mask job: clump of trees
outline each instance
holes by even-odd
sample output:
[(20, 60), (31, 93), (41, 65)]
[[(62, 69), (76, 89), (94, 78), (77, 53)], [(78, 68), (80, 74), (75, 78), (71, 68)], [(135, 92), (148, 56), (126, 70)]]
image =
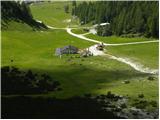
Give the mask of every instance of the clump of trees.
[(97, 35), (102, 36), (111, 36), (112, 34), (111, 28), (110, 25), (108, 25), (102, 26), (98, 25), (97, 30)]
[[(107, 27), (104, 29), (98, 29), (103, 33), (108, 32), (108, 29), (110, 29), (109, 34), (111, 33), (119, 36), (125, 34), (135, 34), (140, 33), (144, 36), (149, 37), (153, 37), (158, 38), (159, 36), (159, 8), (158, 1), (111, 1), (107, 1), (87, 2), (83, 2), (80, 4), (76, 5), (74, 0), (73, 6), (72, 15), (78, 16), (81, 22), (82, 23), (87, 24), (85, 23), (91, 22), (94, 24), (99, 24), (104, 22), (108, 22), (110, 23), (110, 27), (111, 28)], [(106, 35), (104, 34), (98, 34), (101, 35)]]
[(60, 87), (60, 83), (57, 81), (52, 79), (49, 75), (45, 74), (37, 75), (39, 74), (34, 73), (30, 70), (26, 71), (28, 72), (21, 71), (17, 68), (15, 67), (11, 67), (7, 66), (2, 68), (1, 69), (1, 73), (2, 79), (1, 77), (2, 91), (2, 95), (11, 94), (28, 94), (45, 93), (51, 91), (60, 90), (59, 85)]

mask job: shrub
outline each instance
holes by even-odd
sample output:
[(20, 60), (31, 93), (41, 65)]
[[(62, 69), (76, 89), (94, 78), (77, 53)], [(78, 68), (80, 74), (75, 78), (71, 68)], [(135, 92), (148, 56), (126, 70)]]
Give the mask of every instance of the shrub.
[(158, 105), (156, 101), (150, 101), (150, 103), (152, 106), (153, 107), (157, 107)]
[(155, 77), (151, 76), (150, 77), (149, 75), (148, 80), (153, 81), (151, 80), (155, 80)]
[(144, 98), (144, 95), (142, 94), (138, 94), (139, 99), (140, 98)]

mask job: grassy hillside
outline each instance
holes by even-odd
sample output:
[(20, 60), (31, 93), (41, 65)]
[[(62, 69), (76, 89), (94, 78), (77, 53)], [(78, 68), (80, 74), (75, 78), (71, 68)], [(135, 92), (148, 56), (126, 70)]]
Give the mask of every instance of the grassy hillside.
[[(68, 45), (72, 45), (77, 47), (81, 49), (86, 48), (94, 44), (94, 43), (82, 40), (77, 38), (70, 35), (64, 30), (57, 30), (35, 31), (31, 28), (25, 24), (15, 22), (11, 22), (7, 30), (2, 30), (2, 66), (16, 66), (22, 70), (26, 70), (30, 69), (34, 72), (39, 73), (47, 73), (53, 78), (57, 80), (61, 83), (62, 91), (51, 92), (44, 94), (37, 95), (33, 95), (33, 97), (41, 96), (44, 97), (49, 97), (66, 98), (83, 95), (87, 93), (95, 94), (105, 94), (109, 91), (122, 95), (129, 96), (130, 100), (138, 98), (138, 94), (143, 93), (144, 95), (144, 100), (151, 100), (158, 101), (158, 76), (154, 74), (155, 80), (151, 81), (148, 80), (148, 77), (153, 75), (141, 73), (135, 70), (131, 67), (123, 63), (101, 56), (84, 58), (80, 58), (79, 55), (63, 55), (62, 58), (54, 55), (56, 48), (61, 47)], [(148, 44), (125, 46), (107, 47), (108, 52), (116, 56), (123, 56), (133, 58), (139, 62), (139, 61), (150, 67), (157, 68), (158, 54), (158, 46), (156, 42)], [(63, 21), (71, 18), (71, 15), (64, 12), (64, 5), (68, 4), (71, 5), (70, 2), (56, 2), (48, 3), (47, 2), (30, 5), (33, 16), (37, 19), (40, 20), (49, 25), (57, 27), (65, 27), (69, 24)], [(86, 35), (92, 38), (99, 40), (106, 41), (106, 43), (116, 43), (127, 42), (140, 41), (151, 40), (144, 38), (119, 38), (114, 36), (110, 37), (104, 37), (104, 38), (92, 35)], [(121, 83), (126, 80), (131, 82), (128, 84)], [(76, 31), (77, 33), (82, 32)]]
[[(42, 3), (38, 3), (37, 5), (37, 3), (30, 6), (32, 13), (35, 19), (36, 19), (40, 20), (49, 25), (56, 27), (66, 27), (69, 23), (66, 21), (69, 19), (71, 19), (71, 8), (72, 10), (71, 2), (55, 2), (47, 3), (49, 2), (46, 2)], [(65, 13), (64, 8), (65, 5), (68, 5), (69, 7), (69, 11), (70, 11), (69, 13)]]
[[(106, 47), (107, 53), (111, 54), (118, 57), (123, 57), (128, 58), (147, 67), (152, 68), (158, 69), (158, 59), (159, 55), (158, 51), (159, 47), (158, 42), (154, 43), (140, 44), (133, 45), (117, 46), (108, 46)], [(115, 44), (118, 43), (138, 42), (145, 41), (149, 41), (154, 40), (156, 39), (146, 38), (126, 38), (114, 36), (108, 37), (101, 37), (96, 35), (90, 34), (89, 34), (85, 36), (89, 38), (90, 38), (107, 43)]]
[[(56, 48), (65, 46), (66, 45), (73, 45), (79, 48), (84, 48), (89, 46), (93, 44), (86, 41), (83, 41), (79, 39), (73, 37), (66, 33), (66, 31), (58, 30), (52, 31), (39, 31), (41, 32), (35, 31), (24, 32), (22, 31), (8, 31), (2, 32), (2, 39), (3, 37), (2, 46), (2, 65), (6, 64), (4, 63), (11, 60), (9, 59), (15, 59), (15, 63), (17, 58), (23, 65), (24, 60), (27, 61), (25, 60), (29, 61), (30, 58), (31, 60), (32, 61), (39, 60), (39, 58), (48, 60), (48, 58), (52, 58), (54, 54)], [(3, 55), (3, 51), (5, 52)]]
[[(24, 31), (25, 32), (30, 31), (30, 32), (35, 29), (33, 28), (27, 24), (26, 23), (18, 22), (11, 20), (13, 21), (10, 21), (6, 24), (8, 25), (4, 27), (6, 28), (2, 30), (5, 31), (19, 31), (23, 32)], [(15, 28), (16, 28), (16, 29), (15, 30)]]
[(116, 47), (109, 46), (106, 48), (108, 52), (109, 53), (110, 53), (118, 57), (124, 57), (129, 58), (134, 61), (140, 63), (145, 66), (151, 68), (159, 69), (158, 68), (158, 64), (159, 52), (158, 54), (159, 47), (158, 43), (150, 43), (146, 44), (140, 44), (124, 46), (114, 46)]
[(76, 34), (82, 34), (87, 33), (86, 30), (85, 32), (83, 28), (79, 29), (72, 29), (72, 32)]
[(147, 41), (151, 40), (155, 40), (156, 39), (146, 38), (140, 37), (134, 38), (120, 37), (115, 36), (105, 37), (100, 36), (91, 34), (87, 34), (89, 35), (86, 35), (86, 37), (94, 39), (100, 41), (108, 43), (123, 43), (134, 42)]
[[(31, 69), (35, 72), (43, 73), (47, 73), (60, 82), (62, 86), (63, 90), (59, 92), (52, 92), (43, 96), (56, 96), (61, 98), (72, 97), (70, 96), (81, 95), (88, 93), (96, 94), (103, 93), (107, 93), (107, 91), (112, 91), (119, 94), (128, 95), (135, 97), (140, 93), (141, 86), (138, 80), (146, 80), (149, 75), (140, 73), (135, 71), (129, 66), (119, 62), (105, 58), (101, 57), (79, 58), (74, 58), (74, 55), (70, 55), (68, 56), (64, 55), (61, 59), (54, 55), (55, 48), (60, 47), (71, 44), (80, 48), (84, 48), (93, 44), (76, 38), (75, 38), (66, 33), (66, 31), (60, 30), (50, 30), (52, 31), (38, 32), (29, 31), (24, 32), (18, 31), (2, 31), (2, 66), (13, 65), (18, 67), (23, 70)], [(147, 82), (144, 82), (145, 87), (142, 92), (146, 95), (145, 99), (156, 99), (158, 90), (157, 81), (152, 81), (151, 84)], [(131, 84), (126, 85), (127, 90), (122, 83), (124, 80), (132, 80)], [(154, 96), (149, 96), (147, 91), (148, 87), (152, 87), (153, 85), (154, 87), (153, 91), (149, 91), (149, 94), (152, 94)], [(137, 90), (132, 88), (137, 87)], [(131, 91), (127, 89), (132, 89)], [(13, 62), (10, 61), (13, 60)]]

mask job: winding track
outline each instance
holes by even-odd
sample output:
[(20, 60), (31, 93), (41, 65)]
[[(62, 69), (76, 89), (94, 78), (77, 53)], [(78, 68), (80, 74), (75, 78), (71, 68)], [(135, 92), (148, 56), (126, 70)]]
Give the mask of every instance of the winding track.
[[(142, 66), (144, 65), (138, 64), (136, 63), (131, 61), (131, 60), (124, 58), (117, 57), (112, 55), (107, 55), (109, 54), (102, 53), (102, 51), (97, 50), (95, 45), (93, 46), (92, 46), (89, 48), (90, 50), (93, 54), (94, 55), (106, 55), (110, 58), (116, 60), (120, 62), (122, 62), (130, 66), (136, 70), (143, 73), (156, 74), (158, 74), (158, 70), (156, 69), (150, 69), (146, 67)], [(76, 34), (71, 31), (73, 29), (71, 28), (66, 28), (67, 32), (71, 35), (76, 37), (82, 39), (93, 42), (97, 43), (101, 43), (102, 42), (93, 39), (87, 38), (84, 36), (86, 34)], [(147, 43), (158, 42), (158, 40), (153, 40), (155, 41), (147, 41), (139, 42), (125, 43), (113, 44), (103, 43), (104, 45), (109, 46), (115, 46), (126, 45), (141, 44)]]
[[(98, 40), (88, 38), (83, 35), (85, 34), (76, 34), (71, 31), (73, 29), (71, 28), (66, 28), (67, 32), (71, 35), (76, 37), (82, 39), (96, 43), (103, 43), (99, 41), (96, 41)], [(117, 46), (126, 45), (139, 44), (150, 43), (154, 42), (158, 42), (158, 40), (153, 40), (151, 41), (147, 41), (139, 42), (135, 42), (125, 43), (113, 44), (105, 43), (103, 42), (104, 45), (109, 46)]]
[(142, 64), (135, 62), (127, 58), (118, 57), (108, 54), (107, 54), (102, 51), (96, 49), (97, 45), (94, 45), (88, 48), (94, 56), (98, 56), (98, 55), (109, 58), (110, 59), (116, 60), (120, 62), (124, 63), (132, 67), (133, 68), (137, 71), (144, 73), (154, 74), (158, 74), (158, 69), (151, 69), (142, 65)]
[[(126, 64), (130, 66), (136, 70), (137, 71), (144, 73), (154, 74), (158, 74), (159, 72), (159, 70), (157, 69), (149, 69), (148, 67), (144, 67), (143, 65), (135, 63), (136, 62), (130, 61), (130, 60), (126, 58), (122, 58), (107, 54), (103, 53), (101, 52), (103, 51), (98, 51), (95, 47), (97, 46), (93, 45), (95, 46), (92, 46), (89, 48), (90, 50), (93, 54), (94, 55), (104, 55), (110, 58), (111, 59), (113, 59)], [(83, 35), (89, 34), (90, 33), (80, 34), (76, 34), (72, 32), (72, 29), (78, 29), (76, 28), (68, 28), (70, 27), (64, 28), (57, 28), (49, 26), (47, 26), (48, 28), (53, 29), (62, 29), (67, 31), (67, 33), (75, 37), (88, 41), (96, 43), (101, 43), (103, 42), (97, 41), (98, 40), (88, 38)], [(124, 43), (112, 44), (106, 43), (102, 43), (107, 46), (116, 46), (127, 45), (142, 44), (157, 42), (160, 42), (157, 40), (154, 40), (150, 41), (136, 42)]]
[(159, 72), (159, 70), (157, 69), (151, 69), (147, 67), (145, 67), (141, 64), (140, 63), (136, 63), (126, 58), (117, 57), (112, 55), (107, 54), (105, 55), (109, 56), (109, 58), (113, 59), (126, 64), (130, 66), (135, 69), (135, 70), (143, 73), (154, 74), (158, 74)]
[[(58, 28), (50, 26), (47, 26), (48, 28), (53, 29), (62, 29), (67, 31), (67, 33), (75, 37), (88, 41), (96, 43), (102, 43), (102, 42), (97, 40), (93, 39), (92, 39), (85, 37), (86, 34), (90, 34), (90, 32), (82, 34), (76, 34), (72, 32), (72, 29), (80, 29), (78, 28), (68, 28), (70, 27), (64, 28)], [(158, 40), (150, 40), (152, 41), (147, 41), (135, 42), (123, 43), (113, 44), (105, 43), (103, 42), (103, 44), (107, 46), (118, 46), (127, 45), (142, 44), (150, 43), (159, 42)], [(85, 27), (79, 27), (82, 28), (87, 28)]]

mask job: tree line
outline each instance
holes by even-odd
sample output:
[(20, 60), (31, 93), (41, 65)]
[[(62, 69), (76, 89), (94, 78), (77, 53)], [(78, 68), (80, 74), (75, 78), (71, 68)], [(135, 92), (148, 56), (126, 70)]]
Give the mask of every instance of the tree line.
[(118, 36), (126, 34), (138, 34), (142, 35), (146, 37), (153, 37), (158, 38), (159, 36), (159, 8), (158, 1), (103, 1), (89, 2), (85, 2), (85, 1), (79, 4), (77, 4), (74, 0), (73, 3), (72, 15), (78, 16), (81, 24), (86, 24), (90, 22), (93, 24), (98, 24), (106, 22), (110, 23), (110, 25), (108, 25), (102, 28), (98, 27), (99, 35), (104, 35), (104, 36), (113, 34)]

